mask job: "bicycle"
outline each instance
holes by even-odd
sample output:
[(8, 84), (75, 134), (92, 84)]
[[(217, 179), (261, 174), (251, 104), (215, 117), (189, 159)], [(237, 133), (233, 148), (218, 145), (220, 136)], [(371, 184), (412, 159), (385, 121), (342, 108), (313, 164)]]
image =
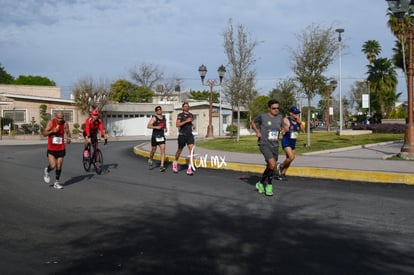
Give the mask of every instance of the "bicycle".
[[(89, 172), (92, 164), (93, 164), (94, 167), (97, 174), (101, 174), (101, 173), (103, 169), (103, 156), (102, 152), (98, 147), (98, 139), (95, 137), (91, 137), (91, 144), (88, 144), (88, 155), (87, 157), (83, 156), (83, 166), (86, 172)], [(107, 139), (104, 140), (104, 145), (108, 144), (107, 143)]]

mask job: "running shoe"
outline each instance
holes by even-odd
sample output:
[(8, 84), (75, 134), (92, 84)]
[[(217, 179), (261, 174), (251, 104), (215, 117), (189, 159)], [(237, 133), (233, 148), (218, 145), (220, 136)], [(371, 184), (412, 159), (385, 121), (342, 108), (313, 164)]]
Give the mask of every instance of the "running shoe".
[(273, 194), (272, 187), (273, 186), (268, 184), (265, 189), (265, 195), (268, 196), (272, 196)]
[(163, 166), (160, 167), (160, 172), (165, 172), (166, 170), (167, 169)]
[(173, 171), (174, 173), (178, 173), (178, 165), (177, 161), (174, 161), (173, 164)]
[(44, 170), (44, 179), (45, 183), (50, 183), (50, 175), (47, 170), (48, 170), (47, 166)]
[(282, 174), (282, 167), (281, 163), (277, 163), (277, 167), (276, 165), (277, 168), (278, 176), (281, 176)]
[(83, 154), (84, 158), (88, 158), (89, 154), (88, 150), (84, 150)]
[(260, 182), (257, 182), (255, 186), (257, 191), (259, 191), (257, 192), (261, 194), (265, 193), (264, 185)]
[(153, 168), (153, 161), (150, 159), (148, 159), (148, 162), (149, 170), (152, 170)]
[(63, 186), (58, 183), (60, 182), (56, 181), (53, 186), (55, 189), (63, 189)]
[(187, 175), (193, 175), (194, 174), (191, 167), (190, 166), (187, 170)]

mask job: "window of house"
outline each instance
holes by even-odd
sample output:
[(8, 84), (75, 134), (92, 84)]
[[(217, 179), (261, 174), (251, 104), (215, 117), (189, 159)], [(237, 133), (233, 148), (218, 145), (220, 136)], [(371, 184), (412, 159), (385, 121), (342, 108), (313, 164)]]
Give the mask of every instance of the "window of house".
[(3, 112), (3, 116), (8, 118), (13, 119), (14, 123), (26, 123), (26, 110), (4, 110)]

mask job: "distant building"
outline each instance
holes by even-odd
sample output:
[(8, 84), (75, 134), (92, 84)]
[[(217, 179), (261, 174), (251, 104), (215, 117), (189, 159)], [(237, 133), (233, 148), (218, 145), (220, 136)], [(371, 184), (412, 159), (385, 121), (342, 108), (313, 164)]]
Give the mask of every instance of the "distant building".
[[(175, 124), (177, 116), (182, 110), (182, 101), (188, 99), (190, 106), (190, 110), (195, 116), (194, 122), (195, 126), (194, 134), (201, 137), (206, 135), (209, 121), (209, 101), (192, 101), (186, 97), (186, 93), (178, 94), (167, 99), (158, 95), (154, 99), (155, 103), (109, 103), (104, 106), (101, 112), (105, 128), (108, 134), (112, 136), (151, 136), (152, 130), (147, 128), (148, 121), (155, 112), (155, 107), (158, 105), (162, 106), (164, 114), (167, 120), (167, 136), (176, 137), (178, 134), (178, 130)], [(82, 113), (75, 105), (74, 99), (62, 99), (59, 87), (21, 85), (10, 85), (0, 84), (0, 116), (12, 118), (16, 127), (15, 131), (16, 135), (23, 124), (40, 124), (40, 105), (45, 104), (47, 108), (46, 111), (50, 116), (59, 111), (63, 111), (65, 115), (65, 119), (69, 124), (72, 130), (74, 123), (83, 124), (88, 115)], [(214, 136), (221, 136), (226, 135), (226, 131), (227, 125), (231, 124), (231, 107), (227, 105), (221, 105), (214, 102), (212, 110), (212, 118), (213, 132)]]

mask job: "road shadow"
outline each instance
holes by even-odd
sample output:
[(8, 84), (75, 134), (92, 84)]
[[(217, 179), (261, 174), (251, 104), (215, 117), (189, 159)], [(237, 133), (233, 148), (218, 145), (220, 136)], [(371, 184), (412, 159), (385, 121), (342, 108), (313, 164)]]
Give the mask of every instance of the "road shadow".
[(376, 233), (374, 239), (372, 234), (344, 224), (322, 224), (310, 218), (298, 217), (302, 207), (291, 208), (279, 206), (270, 213), (258, 213), (254, 216), (248, 207), (227, 205), (228, 211), (224, 212), (212, 203), (200, 209), (181, 204), (172, 209), (155, 209), (150, 204), (140, 209), (127, 210), (121, 217), (107, 218), (112, 209), (100, 209), (99, 213), (105, 213), (106, 219), (99, 222), (95, 219), (63, 224), (54, 230), (64, 236), (66, 232), (74, 232), (82, 228), (85, 232), (63, 246), (49, 248), (59, 261), (59, 265), (43, 267), (46, 274), (227, 274), (389, 274), (409, 274), (414, 272), (414, 251), (398, 250), (393, 242), (381, 241), (390, 238), (389, 233)]
[(102, 171), (98, 174), (100, 175), (104, 175), (110, 173), (112, 167), (112, 169), (117, 169), (119, 165), (118, 163), (110, 163), (108, 164), (104, 164), (102, 168)]
[(93, 173), (89, 173), (89, 174), (77, 176), (73, 177), (68, 180), (64, 182), (63, 186), (67, 186), (81, 182), (85, 180), (86, 179), (90, 180), (91, 179), (96, 175)]

